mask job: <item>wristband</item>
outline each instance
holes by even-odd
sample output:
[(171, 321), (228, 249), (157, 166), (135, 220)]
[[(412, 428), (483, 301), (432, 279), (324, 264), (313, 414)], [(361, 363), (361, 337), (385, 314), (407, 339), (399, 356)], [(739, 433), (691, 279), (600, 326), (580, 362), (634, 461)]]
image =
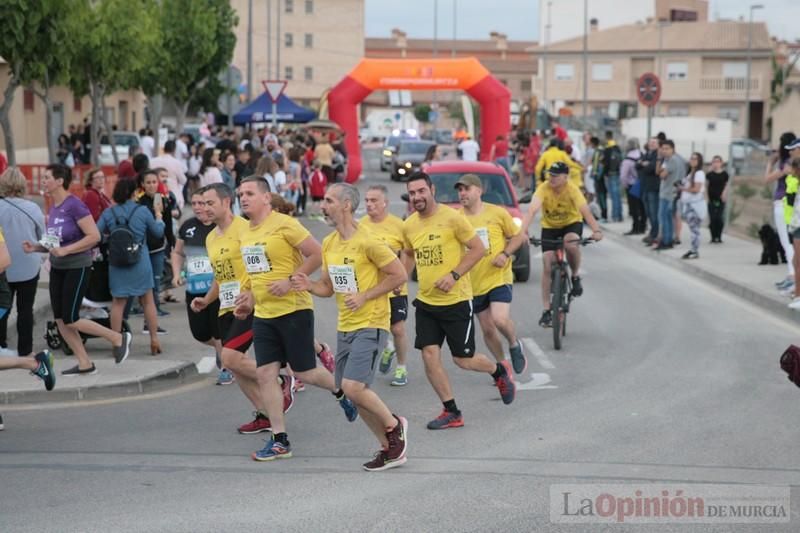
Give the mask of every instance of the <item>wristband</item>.
[(507, 252), (504, 250), (502, 250), (501, 253), (503, 255), (507, 258), (511, 258), (511, 255)]

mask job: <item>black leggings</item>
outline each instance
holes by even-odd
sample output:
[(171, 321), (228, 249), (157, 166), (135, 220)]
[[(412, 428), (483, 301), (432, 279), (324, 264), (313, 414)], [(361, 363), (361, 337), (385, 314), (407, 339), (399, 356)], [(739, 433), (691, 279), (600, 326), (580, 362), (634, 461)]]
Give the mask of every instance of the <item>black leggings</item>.
[(64, 324), (71, 324), (79, 320), (79, 313), (83, 298), (86, 292), (90, 275), (90, 267), (65, 269), (51, 268), (49, 284), (50, 299), (54, 318), (63, 320)]
[[(12, 298), (16, 295), (17, 317), (17, 322), (16, 326), (17, 334), (17, 351), (20, 356), (25, 356), (33, 352), (33, 330), (34, 324), (33, 309), (39, 277), (38, 273), (34, 278), (26, 281), (18, 282), (9, 282), (9, 286), (12, 293)], [(7, 332), (8, 320), (10, 313), (10, 309), (0, 321), (0, 346), (7, 348)]]

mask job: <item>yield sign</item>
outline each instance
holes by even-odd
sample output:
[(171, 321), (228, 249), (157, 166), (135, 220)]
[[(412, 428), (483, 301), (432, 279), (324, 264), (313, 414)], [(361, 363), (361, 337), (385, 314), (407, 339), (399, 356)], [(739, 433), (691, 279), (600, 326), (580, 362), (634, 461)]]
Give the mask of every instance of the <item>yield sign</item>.
[(262, 82), (265, 90), (273, 103), (277, 102), (277, 101), (285, 89), (288, 81), (282, 80), (267, 80)]

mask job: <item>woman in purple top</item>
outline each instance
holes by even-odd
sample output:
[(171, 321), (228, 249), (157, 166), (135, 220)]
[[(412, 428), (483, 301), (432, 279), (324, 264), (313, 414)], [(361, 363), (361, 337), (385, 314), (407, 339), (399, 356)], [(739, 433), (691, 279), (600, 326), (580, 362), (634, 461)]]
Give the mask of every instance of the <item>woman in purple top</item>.
[(784, 217), (783, 204), (783, 199), (786, 194), (786, 176), (791, 171), (789, 150), (785, 148), (797, 138), (793, 132), (785, 132), (780, 136), (778, 150), (774, 152), (769, 161), (765, 174), (765, 182), (768, 184), (776, 182), (776, 186), (773, 197), (774, 219), (777, 232), (787, 260), (787, 277), (776, 284), (780, 290), (789, 289), (793, 284), (794, 277), (793, 256), (793, 246), (789, 243), (788, 230)]
[(49, 253), (51, 263), (49, 286), (51, 305), (60, 334), (76, 356), (78, 365), (62, 372), (63, 375), (72, 376), (96, 373), (96, 367), (90, 359), (80, 338), (80, 332), (107, 339), (112, 344), (116, 363), (120, 363), (128, 357), (132, 338), (130, 333), (115, 332), (93, 321), (79, 318), (79, 310), (88, 285), (92, 260), (91, 251), (100, 241), (100, 234), (89, 210), (83, 202), (68, 192), (72, 177), (70, 169), (64, 165), (56, 164), (47, 167), (43, 180), (43, 189), (53, 202), (53, 206), (48, 213), (46, 232), (38, 244), (25, 240), (22, 244), (25, 253)]

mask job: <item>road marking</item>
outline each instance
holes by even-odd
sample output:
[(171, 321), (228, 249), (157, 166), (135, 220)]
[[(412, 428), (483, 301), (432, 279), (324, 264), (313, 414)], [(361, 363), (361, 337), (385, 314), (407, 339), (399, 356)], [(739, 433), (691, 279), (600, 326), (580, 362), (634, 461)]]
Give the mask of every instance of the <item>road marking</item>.
[(212, 372), (216, 367), (216, 357), (212, 356), (206, 356), (201, 359), (198, 363), (196, 363), (197, 370), (199, 374), (208, 374)]
[(552, 382), (548, 373), (531, 373), (531, 381), (525, 382), (518, 382), (516, 386), (516, 390), (532, 390), (555, 389), (559, 388), (555, 385), (548, 385)]
[(537, 360), (542, 367), (546, 369), (555, 369), (555, 366), (546, 355), (543, 351), (538, 345), (532, 338), (523, 338), (522, 341), (524, 345), (528, 352), (532, 354)]

